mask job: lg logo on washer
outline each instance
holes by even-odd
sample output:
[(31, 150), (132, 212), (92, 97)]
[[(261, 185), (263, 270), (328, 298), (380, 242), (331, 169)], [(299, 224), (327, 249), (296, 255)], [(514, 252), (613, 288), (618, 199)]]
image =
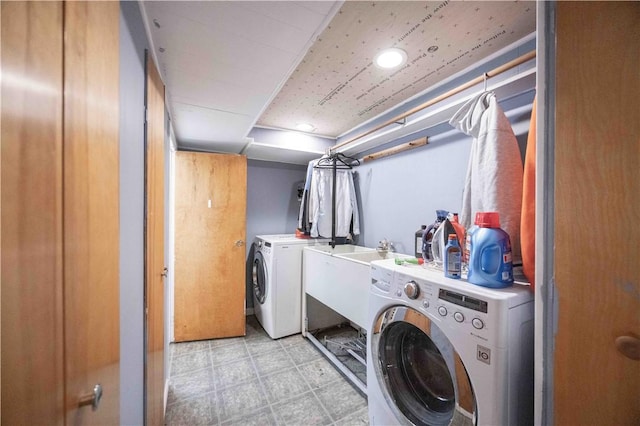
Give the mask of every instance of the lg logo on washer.
[(477, 345), (477, 356), (476, 354), (477, 360), (478, 360), (487, 364), (490, 365), (491, 359), (491, 351), (490, 349), (480, 345)]

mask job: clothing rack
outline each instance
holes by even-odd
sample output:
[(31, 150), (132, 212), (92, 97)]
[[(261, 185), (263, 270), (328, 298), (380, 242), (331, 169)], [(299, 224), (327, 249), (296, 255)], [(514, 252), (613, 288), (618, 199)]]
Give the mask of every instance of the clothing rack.
[(336, 245), (336, 200), (337, 178), (337, 169), (350, 169), (354, 166), (360, 165), (360, 161), (358, 159), (350, 157), (341, 153), (333, 153), (320, 159), (314, 168), (331, 168), (333, 172), (332, 175), (333, 180), (332, 185), (332, 235), (330, 244), (333, 249)]
[(416, 113), (443, 100), (453, 96), (467, 89), (483, 82), (486, 84), (487, 79), (493, 77), (524, 63), (536, 57), (536, 51), (533, 50), (517, 58), (483, 74), (461, 85), (423, 103), (376, 126), (371, 129), (339, 143), (330, 148), (330, 152), (335, 152), (335, 150), (371, 134), (392, 124), (402, 123), (409, 116)]

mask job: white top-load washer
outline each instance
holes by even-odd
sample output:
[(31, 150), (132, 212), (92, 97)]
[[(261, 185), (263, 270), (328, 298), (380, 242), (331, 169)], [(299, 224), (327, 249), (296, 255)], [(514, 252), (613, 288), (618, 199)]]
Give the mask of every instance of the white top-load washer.
[(274, 339), (302, 332), (301, 331), (302, 270), (302, 251), (304, 247), (327, 244), (330, 239), (306, 239), (298, 238), (293, 234), (277, 234), (275, 235), (260, 235), (255, 237), (254, 244), (254, 257), (252, 270), (253, 296), (254, 312), (258, 320), (270, 337)]
[(373, 425), (405, 424), (416, 425), (527, 425), (533, 423), (533, 368), (534, 300), (528, 286), (518, 284), (502, 289), (491, 289), (470, 284), (462, 279), (445, 278), (442, 271), (415, 265), (396, 265), (392, 259), (371, 262), (367, 362), (369, 421)]

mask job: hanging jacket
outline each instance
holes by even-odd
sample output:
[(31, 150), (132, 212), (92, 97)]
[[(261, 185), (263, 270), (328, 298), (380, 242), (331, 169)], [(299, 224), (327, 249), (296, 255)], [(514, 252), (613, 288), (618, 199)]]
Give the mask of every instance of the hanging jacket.
[(460, 214), (460, 222), (467, 230), (473, 223), (476, 212), (499, 212), (501, 228), (508, 233), (511, 241), (514, 263), (520, 263), (520, 223), (522, 196), (523, 167), (518, 144), (509, 121), (500, 107), (493, 93), (485, 92), (466, 102), (448, 123), (473, 138), (463, 193), (462, 208)]
[[(312, 237), (332, 237), (332, 206), (333, 172), (332, 168), (314, 168), (311, 181), (309, 200), (309, 220), (312, 224), (310, 233)], [(359, 227), (359, 216), (356, 198), (355, 187), (351, 170), (336, 170), (336, 218), (335, 237), (348, 237), (353, 219), (353, 234), (357, 236), (360, 232)]]
[(318, 159), (309, 161), (306, 176), (304, 189), (299, 211), (298, 224), (298, 229), (306, 235), (310, 235), (311, 224), (309, 220), (309, 195), (312, 177), (314, 166), (318, 163)]

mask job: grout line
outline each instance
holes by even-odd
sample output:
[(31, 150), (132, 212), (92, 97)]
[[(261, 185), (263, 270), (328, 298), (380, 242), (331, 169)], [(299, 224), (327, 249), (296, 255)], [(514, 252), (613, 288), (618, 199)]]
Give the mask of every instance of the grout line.
[[(253, 358), (253, 354), (249, 350), (246, 337), (243, 341), (245, 345), (247, 352), (249, 355), (249, 359), (256, 375), (257, 379), (270, 411), (277, 425), (279, 424), (278, 419), (274, 410), (273, 409), (270, 399), (265, 386), (263, 382), (260, 374)], [(257, 410), (264, 408), (262, 407)]]
[[(310, 384), (305, 376), (300, 369), (298, 365), (293, 358), (289, 352), (287, 348), (286, 348), (281, 344), (285, 350), (285, 351), (292, 361), (296, 369), (303, 379), (309, 388), (311, 392), (323, 410), (327, 415), (331, 423), (334, 423), (335, 421), (322, 402), (315, 392), (314, 388)], [(290, 348), (296, 346), (304, 344), (307, 345), (311, 345), (305, 338), (302, 343), (291, 346)]]
[(221, 425), (220, 412), (218, 393), (218, 387), (216, 377), (214, 364), (212, 354), (215, 349), (212, 346), (210, 341), (209, 343), (208, 357), (211, 371), (211, 377), (213, 382), (213, 386), (214, 402), (213, 407), (210, 406), (210, 410), (215, 408), (215, 416), (217, 420), (217, 424)]
[[(299, 364), (295, 361), (289, 350), (299, 346), (305, 345), (316, 351), (318, 350), (308, 340), (303, 338), (298, 342), (285, 346), (281, 341), (277, 340), (280, 350), (284, 350), (287, 356), (293, 363), (293, 367), (263, 375), (268, 376), (281, 373), (294, 368), (301, 375), (309, 390), (292, 397), (272, 402), (268, 394), (262, 375), (258, 371), (254, 356), (264, 354), (260, 351), (254, 355), (249, 350), (248, 340), (246, 335), (242, 340), (252, 367), (266, 401), (268, 405), (228, 418), (225, 422), (232, 424), (242, 416), (263, 410), (268, 407), (277, 426), (284, 426), (276, 414), (274, 405), (286, 405), (310, 393), (315, 399), (329, 419), (331, 425), (335, 426), (337, 422), (352, 415), (368, 412), (368, 406), (335, 420), (318, 396), (316, 391), (347, 381), (342, 376), (314, 389), (301, 370), (302, 367), (326, 358), (320, 353), (321, 357), (306, 361)], [(175, 400), (173, 406), (203, 395), (213, 395), (213, 404), (209, 404), (210, 410), (215, 409), (216, 416), (212, 417), (216, 419), (218, 425), (222, 424), (221, 418), (222, 410), (218, 394), (220, 390), (217, 381), (216, 372), (213, 360), (213, 351), (227, 347), (227, 345), (213, 347), (209, 341), (207, 356), (213, 382), (213, 390), (209, 392)], [(171, 381), (171, 372), (175, 353), (171, 350), (170, 357), (169, 377)], [(194, 349), (182, 355), (186, 355), (201, 351), (201, 349)], [(182, 373), (189, 374), (203, 369)], [(167, 404), (167, 411), (171, 407)], [(330, 369), (334, 367), (329, 363)], [(270, 351), (275, 353), (277, 349)]]

